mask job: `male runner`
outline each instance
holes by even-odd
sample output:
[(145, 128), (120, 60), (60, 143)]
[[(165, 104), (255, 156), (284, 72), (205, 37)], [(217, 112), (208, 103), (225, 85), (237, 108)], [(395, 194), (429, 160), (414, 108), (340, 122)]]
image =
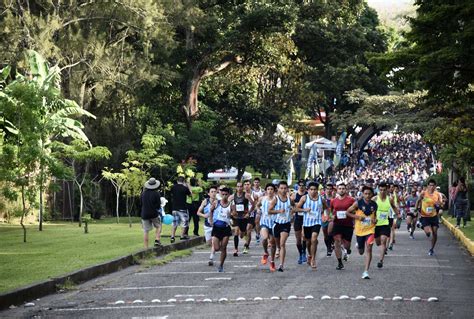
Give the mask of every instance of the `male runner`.
[(416, 204), (417, 211), (421, 212), (420, 222), (425, 233), (428, 239), (432, 233), (431, 243), (431, 247), (428, 253), (430, 256), (434, 255), (434, 248), (436, 244), (437, 240), (437, 231), (439, 227), (439, 223), (438, 214), (436, 208), (441, 206), (442, 198), (440, 194), (436, 190), (436, 181), (431, 178), (428, 182), (427, 190), (421, 193)]
[(378, 268), (382, 268), (383, 266), (384, 257), (386, 253), (388, 241), (390, 234), (391, 229), (389, 223), (389, 215), (390, 209), (394, 209), (397, 215), (399, 214), (398, 210), (393, 201), (388, 195), (388, 187), (385, 182), (381, 182), (378, 186), (379, 192), (373, 199), (377, 204), (377, 208), (376, 217), (377, 220), (375, 230), (375, 241), (377, 246), (381, 246), (381, 253), (380, 260), (377, 265)]
[(212, 245), (212, 227), (209, 221), (210, 213), (210, 209), (212, 205), (216, 200), (217, 190), (217, 185), (211, 185), (208, 191), (208, 198), (204, 199), (201, 203), (200, 207), (198, 208), (197, 215), (205, 218), (204, 227), (205, 241), (210, 245), (211, 249), (208, 265), (213, 267), (214, 263), (214, 245)]
[(232, 233), (230, 225), (231, 208), (231, 204), (228, 199), (230, 192), (230, 188), (225, 187), (220, 190), (220, 194), (222, 199), (219, 201), (214, 201), (210, 209), (210, 214), (209, 218), (212, 229), (212, 239), (215, 252), (216, 251), (220, 251), (220, 264), (218, 268), (218, 272), (223, 272), (224, 270), (223, 266), (226, 258), (227, 252), (227, 246), (229, 238)]
[(288, 238), (290, 232), (291, 226), (291, 216), (292, 212), (291, 205), (291, 200), (288, 194), (288, 184), (284, 181), (280, 181), (278, 185), (278, 193), (276, 197), (270, 202), (268, 210), (269, 214), (276, 214), (274, 226), (274, 235), (277, 248), (280, 250), (280, 265), (278, 269), (279, 272), (283, 272), (286, 253), (286, 242)]
[(333, 215), (333, 223), (332, 230), (330, 230), (335, 242), (335, 251), (338, 262), (336, 269), (341, 270), (345, 268), (342, 262), (342, 249), (345, 248), (346, 252), (344, 255), (344, 260), (347, 261), (347, 255), (351, 253), (350, 247), (353, 233), (353, 221), (345, 214), (349, 207), (354, 203), (354, 199), (346, 194), (346, 186), (344, 182), (337, 182), (337, 197), (332, 200), (330, 208)]
[[(261, 188), (260, 183), (260, 179), (259, 177), (255, 177), (253, 181), (252, 192), (252, 198), (255, 204), (256, 204), (259, 198), (265, 195), (265, 190)], [(254, 210), (255, 218), (255, 222), (256, 242), (259, 243), (260, 241), (260, 216), (257, 210), (255, 208)]]
[(243, 254), (248, 254), (248, 251), (250, 247), (250, 244), (252, 236), (252, 231), (255, 227), (255, 206), (256, 202), (253, 197), (252, 194), (251, 184), (249, 180), (245, 180), (243, 184), (244, 191), (246, 195), (245, 195), (249, 203), (248, 204), (248, 211), (249, 213), (247, 219), (248, 219), (246, 231), (246, 242), (243, 249)]
[[(400, 217), (396, 217), (395, 211), (392, 209), (390, 209), (389, 224), (391, 230), (388, 249), (393, 251), (393, 245), (396, 243), (395, 238), (396, 229), (398, 229), (401, 222), (401, 212), (399, 215)], [(397, 208), (400, 213), (400, 205), (403, 200), (399, 193), (399, 186), (396, 184), (392, 184), (390, 187), (391, 192), (389, 194), (394, 204)]]
[(322, 212), (327, 209), (326, 203), (318, 193), (319, 189), (319, 184), (316, 182), (312, 182), (308, 184), (309, 189), (309, 193), (301, 197), (296, 207), (296, 212), (304, 212), (303, 219), (303, 228), (305, 241), (307, 241), (308, 253), (308, 263), (315, 271), (317, 267), (316, 262), (316, 257), (318, 240), (318, 236), (320, 232), (322, 220)]
[(372, 249), (374, 241), (374, 237), (376, 221), (377, 204), (372, 199), (374, 192), (372, 188), (367, 186), (363, 186), (362, 193), (363, 198), (354, 203), (348, 210), (346, 213), (355, 220), (355, 232), (359, 254), (362, 255), (366, 252), (365, 261), (365, 268), (361, 279), (371, 279), (368, 272), (372, 258)]
[[(299, 253), (298, 264), (301, 264), (307, 261), (306, 254), (306, 242), (304, 239), (302, 232), (304, 215), (304, 211), (300, 210), (299, 212), (295, 214), (293, 227), (295, 232), (296, 243), (297, 249)], [(296, 205), (299, 203), (300, 199), (308, 193), (306, 190), (306, 185), (304, 180), (299, 180), (298, 185), (298, 190), (292, 194), (291, 199)]]
[[(251, 199), (249, 193), (243, 191), (243, 183), (239, 181), (236, 185), (236, 191), (233, 197), (232, 204), (233, 229), (234, 231), (234, 256), (237, 257), (238, 255), (239, 237), (242, 238), (247, 234), (247, 230), (249, 217), (249, 207)], [(248, 253), (247, 252), (244, 245), (244, 253)]]
[(416, 204), (418, 200), (418, 196), (416, 194), (416, 189), (412, 187), (411, 192), (407, 197), (406, 199), (407, 221), (407, 229), (410, 234), (410, 238), (414, 240), (414, 232), (416, 228), (417, 215), (416, 208)]
[(257, 209), (260, 214), (260, 232), (261, 234), (264, 253), (261, 260), (262, 265), (267, 264), (269, 255), (268, 250), (269, 242), (271, 245), (270, 270), (272, 272), (276, 271), (274, 259), (275, 260), (276, 247), (275, 240), (273, 234), (273, 229), (274, 225), (275, 215), (270, 215), (268, 211), (270, 202), (272, 202), (275, 198), (275, 186), (271, 183), (266, 185), (265, 189), (266, 191), (266, 195), (259, 198), (257, 205)]
[[(324, 241), (327, 249), (327, 257), (330, 257), (332, 254), (334, 242), (333, 236), (328, 232), (329, 220), (324, 215), (323, 217), (322, 228), (324, 237)], [(329, 183), (327, 185), (326, 183), (326, 188), (324, 196), (324, 200), (326, 201), (326, 206), (330, 208), (331, 201), (335, 196), (335, 190), (333, 184)]]

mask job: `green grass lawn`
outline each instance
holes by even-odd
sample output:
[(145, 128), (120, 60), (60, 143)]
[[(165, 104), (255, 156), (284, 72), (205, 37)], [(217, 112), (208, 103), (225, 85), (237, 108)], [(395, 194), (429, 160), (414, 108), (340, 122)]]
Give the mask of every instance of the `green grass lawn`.
[[(474, 241), (474, 221), (468, 222), (466, 227), (464, 229), (462, 226), (463, 223), (461, 219), (461, 226), (460, 230), (470, 239)], [(456, 218), (451, 217), (449, 216), (445, 216), (445, 217), (451, 224), (456, 225)], [(471, 211), (471, 219), (474, 218), (474, 211)]]
[[(128, 224), (128, 218), (122, 217), (119, 225), (114, 218), (89, 222), (89, 234), (84, 234), (84, 228), (79, 228), (77, 223), (61, 222), (45, 223), (42, 232), (38, 231), (38, 225), (27, 225), (27, 243), (23, 243), (23, 232), (20, 225), (0, 224), (0, 292), (5, 292), (26, 285), (53, 277), (62, 275), (85, 267), (90, 266), (138, 251), (143, 248), (143, 235), (139, 218), (133, 218), (132, 228)], [(168, 245), (171, 226), (164, 225), (163, 233), (162, 243)], [(150, 233), (150, 246), (155, 233)]]

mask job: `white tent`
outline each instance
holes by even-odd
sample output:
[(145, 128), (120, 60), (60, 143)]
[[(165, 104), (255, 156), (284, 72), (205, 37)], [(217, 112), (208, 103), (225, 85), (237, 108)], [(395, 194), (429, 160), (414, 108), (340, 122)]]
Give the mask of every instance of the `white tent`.
[(323, 137), (321, 137), (305, 144), (305, 148), (307, 149), (311, 149), (314, 143), (315, 145), (316, 143), (316, 147), (321, 150), (335, 150), (336, 148), (337, 143), (335, 142), (333, 142)]

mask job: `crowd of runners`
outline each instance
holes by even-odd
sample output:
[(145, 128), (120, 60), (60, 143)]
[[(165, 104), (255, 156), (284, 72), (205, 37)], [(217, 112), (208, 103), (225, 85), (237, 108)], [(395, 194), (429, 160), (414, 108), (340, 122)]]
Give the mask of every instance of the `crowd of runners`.
[[(335, 255), (337, 260), (336, 269), (342, 270), (354, 246), (361, 256), (365, 254), (365, 263), (362, 278), (369, 279), (369, 270), (374, 253), (378, 268), (384, 267), (384, 257), (396, 245), (395, 229), (401, 227), (404, 219), (412, 240), (418, 224), (430, 241), (428, 255), (434, 255), (439, 223), (438, 216), (445, 200), (444, 196), (436, 190), (436, 181), (430, 180), (423, 186), (418, 187), (414, 186), (402, 191), (398, 184), (381, 181), (373, 185), (369, 183), (363, 185), (358, 195), (353, 197), (348, 194), (346, 184), (342, 181), (332, 184), (321, 185), (317, 182), (300, 180), (296, 190), (291, 189), (285, 181), (275, 181), (262, 187), (258, 178), (237, 183), (235, 192), (225, 185), (216, 185), (209, 188), (207, 198), (203, 200), (198, 210), (198, 215), (205, 218), (205, 238), (211, 246), (209, 265), (215, 265), (214, 254), (219, 251), (218, 271), (223, 273), (229, 239), (233, 239), (234, 257), (248, 253), (255, 232), (255, 240), (262, 245), (262, 257), (260, 263), (268, 266), (271, 272), (285, 270), (287, 250), (293, 248), (286, 245), (288, 237), (293, 233), (296, 239), (296, 248), (298, 252), (297, 264), (306, 264), (313, 269), (317, 269), (316, 255), (320, 238), (324, 240), (327, 258)], [(380, 251), (373, 253), (374, 242)], [(355, 234), (355, 244), (351, 243)]]

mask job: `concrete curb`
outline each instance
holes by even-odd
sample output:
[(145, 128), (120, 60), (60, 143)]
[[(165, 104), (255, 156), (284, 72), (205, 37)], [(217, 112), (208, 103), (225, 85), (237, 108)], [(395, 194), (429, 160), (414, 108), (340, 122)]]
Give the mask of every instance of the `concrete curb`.
[(446, 219), (442, 216), (441, 215), (441, 219), (443, 223), (450, 231), (462, 244), (469, 252), (473, 257), (474, 255), (474, 242), (467, 237), (465, 235), (460, 229), (458, 229)]
[(57, 292), (59, 285), (64, 285), (66, 281), (72, 281), (75, 285), (95, 278), (101, 276), (112, 273), (136, 264), (137, 259), (140, 259), (154, 252), (158, 256), (166, 254), (172, 251), (185, 249), (200, 245), (205, 243), (204, 237), (200, 236), (186, 241), (182, 241), (157, 248), (153, 248), (147, 249), (100, 264), (89, 267), (58, 277), (23, 287), (0, 295), (0, 310), (6, 309), (13, 305), (19, 305), (27, 301), (32, 300)]

